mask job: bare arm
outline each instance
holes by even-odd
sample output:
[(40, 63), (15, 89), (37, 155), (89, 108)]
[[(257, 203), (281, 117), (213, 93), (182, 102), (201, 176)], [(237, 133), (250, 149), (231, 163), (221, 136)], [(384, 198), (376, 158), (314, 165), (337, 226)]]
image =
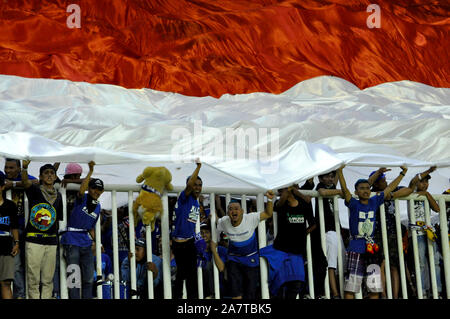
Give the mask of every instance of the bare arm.
[(197, 160), (196, 158), (196, 168), (191, 176), (188, 181), (186, 186), (185, 191), (186, 196), (189, 196), (193, 191), (194, 186), (196, 181), (201, 167), (201, 163), (198, 158)]
[(338, 189), (331, 189), (322, 188), (318, 189), (319, 196), (333, 196), (338, 195), (343, 196), (343, 194), (342, 190)]
[(274, 194), (272, 190), (270, 190), (266, 192), (265, 196), (267, 196), (268, 200), (266, 208), (260, 215), (260, 221), (263, 221), (273, 216), (273, 202)]
[(347, 203), (348, 202), (351, 200), (352, 196), (350, 192), (347, 187), (345, 179), (343, 175), (343, 168), (346, 166), (344, 165), (337, 170), (337, 173), (343, 194), (344, 199)]
[(386, 199), (390, 199), (391, 195), (390, 194), (399, 184), (405, 175), (408, 169), (404, 166), (401, 166), (402, 172), (400, 172), (399, 176), (392, 181), (386, 188), (384, 191), (384, 198)]
[(421, 173), (415, 175), (413, 179), (411, 179), (409, 186), (410, 189), (411, 187), (414, 191), (416, 185), (419, 181), (420, 180), (424, 178), (436, 170), (436, 166), (432, 166), (427, 170)]
[(217, 250), (217, 243), (212, 240), (211, 240), (210, 244), (210, 248), (214, 259), (214, 261), (219, 271), (219, 272), (223, 272), (225, 268), (225, 264), (224, 263), (220, 257)]
[(409, 196), (413, 191), (414, 190), (408, 187), (404, 187), (393, 193), (393, 195), (391, 199), (399, 198)]
[(430, 205), (430, 207), (433, 211), (438, 212), (440, 212), (440, 209), (438, 204), (436, 201), (428, 191), (422, 191), (417, 193), (418, 195), (425, 196), (427, 199)]
[(22, 165), (21, 177), (22, 181), (22, 185), (25, 189), (29, 189), (27, 188), (31, 187), (32, 183), (28, 178), (28, 167), (30, 163), (30, 160), (23, 160)]
[(372, 186), (378, 178), (380, 176), (386, 172), (391, 170), (384, 167), (380, 167), (373, 175), (369, 177), (368, 182), (369, 180), (369, 185), (371, 185)]
[(95, 163), (94, 161), (90, 161), (88, 165), (89, 165), (89, 171), (87, 175), (83, 180), (80, 186), (79, 192), (77, 196), (82, 197), (88, 188), (89, 182), (94, 170)]
[(291, 189), (293, 194), (303, 199), (305, 202), (310, 203), (311, 201), (311, 196), (305, 195), (300, 192), (297, 188), (293, 187)]
[(14, 241), (14, 245), (12, 249), (11, 254), (13, 257), (17, 255), (20, 251), (19, 246), (18, 240), (19, 242), (19, 230), (17, 229), (11, 229), (11, 232), (13, 236)]

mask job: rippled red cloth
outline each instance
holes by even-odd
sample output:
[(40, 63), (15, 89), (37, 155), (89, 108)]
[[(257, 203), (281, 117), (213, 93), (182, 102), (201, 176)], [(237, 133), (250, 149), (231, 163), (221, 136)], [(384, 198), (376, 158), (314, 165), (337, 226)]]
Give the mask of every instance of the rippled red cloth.
[[(426, 0), (379, 0), (381, 28), (368, 29), (367, 20), (372, 13), (365, 10), (374, 1), (330, 0), (255, 0), (251, 1), (231, 0), (127, 0), (69, 0), (65, 1), (23, 0), (0, 0), (0, 73), (28, 77), (63, 79), (120, 85), (129, 88), (149, 88), (195, 96), (220, 96), (225, 93), (234, 94), (256, 92), (281, 93), (303, 80), (322, 75), (330, 75), (343, 78), (362, 88), (396, 80), (411, 80), (438, 87), (449, 87), (450, 79), (449, 6)], [(74, 12), (66, 12), (67, 6), (72, 3), (79, 4), (81, 11), (81, 28), (67, 28), (66, 19)]]

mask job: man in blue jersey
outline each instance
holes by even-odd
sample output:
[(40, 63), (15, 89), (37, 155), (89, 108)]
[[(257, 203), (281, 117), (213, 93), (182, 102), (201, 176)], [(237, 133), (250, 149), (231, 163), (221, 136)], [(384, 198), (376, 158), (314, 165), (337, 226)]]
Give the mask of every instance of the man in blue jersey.
[(198, 299), (197, 264), (197, 250), (195, 244), (195, 226), (200, 214), (200, 207), (198, 199), (202, 189), (202, 180), (198, 175), (201, 167), (201, 163), (197, 158), (196, 163), (196, 168), (190, 177), (187, 178), (186, 188), (180, 194), (175, 207), (175, 214), (174, 229), (172, 233), (172, 247), (177, 267), (177, 271), (174, 288), (174, 298), (179, 300), (182, 296), (183, 288), (183, 281), (186, 280), (187, 299)]
[[(93, 241), (95, 237), (95, 225), (99, 217), (101, 208), (98, 200), (104, 190), (104, 183), (99, 179), (91, 179), (95, 164), (92, 160), (89, 164), (89, 171), (81, 185), (75, 201), (73, 210), (68, 217), (67, 227), (61, 238), (61, 243), (64, 248), (64, 254), (67, 264), (67, 274), (69, 277), (78, 266), (80, 271), (81, 277), (81, 281), (73, 284), (69, 289), (69, 297), (72, 299), (91, 299), (93, 288), (94, 258), (92, 250)], [(82, 292), (80, 297), (80, 287)]]
[(227, 211), (227, 215), (218, 220), (217, 229), (218, 237), (223, 231), (229, 239), (228, 254), (226, 265), (229, 287), (229, 293), (233, 299), (255, 299), (258, 297), (257, 290), (259, 281), (259, 251), (258, 242), (255, 230), (261, 222), (273, 216), (273, 202), (274, 195), (273, 191), (267, 191), (265, 195), (268, 199), (267, 206), (265, 211), (245, 214), (239, 202), (235, 201), (229, 203)]
[(391, 198), (393, 190), (397, 187), (400, 182), (405, 175), (407, 168), (403, 166), (399, 176), (395, 179), (380, 193), (374, 196), (370, 197), (371, 193), (369, 181), (366, 179), (359, 179), (355, 184), (355, 193), (358, 197), (358, 200), (354, 198), (346, 186), (346, 182), (342, 172), (344, 165), (337, 170), (338, 177), (345, 200), (345, 204), (349, 209), (349, 219), (350, 241), (347, 250), (347, 268), (345, 276), (344, 293), (345, 299), (354, 299), (355, 293), (359, 292), (364, 277), (366, 277), (366, 285), (369, 292), (369, 298), (377, 300), (382, 289), (380, 266), (371, 260), (378, 247), (373, 239), (376, 226), (376, 213), (380, 205)]

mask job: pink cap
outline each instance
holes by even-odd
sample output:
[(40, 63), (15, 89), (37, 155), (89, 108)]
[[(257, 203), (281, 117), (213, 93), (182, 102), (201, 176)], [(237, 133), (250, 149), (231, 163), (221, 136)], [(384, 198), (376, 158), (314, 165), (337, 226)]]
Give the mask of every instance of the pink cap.
[(75, 163), (68, 163), (65, 169), (65, 175), (78, 174), (82, 174), (82, 168), (79, 164)]

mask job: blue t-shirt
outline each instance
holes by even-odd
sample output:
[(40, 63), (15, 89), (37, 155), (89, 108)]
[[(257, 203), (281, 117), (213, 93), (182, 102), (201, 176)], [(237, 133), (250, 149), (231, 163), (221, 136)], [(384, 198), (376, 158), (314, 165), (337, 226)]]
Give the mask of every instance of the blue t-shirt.
[(361, 203), (358, 199), (352, 198), (349, 202), (344, 204), (350, 209), (349, 222), (349, 228), (351, 239), (347, 251), (362, 253), (366, 252), (366, 239), (373, 237), (376, 225), (376, 213), (380, 205), (384, 203), (384, 192), (381, 193), (370, 198), (367, 205)]
[[(102, 276), (105, 280), (107, 278), (109, 274), (113, 274), (113, 268), (112, 263), (110, 258), (106, 253), (102, 253), (101, 256), (101, 260)], [(97, 275), (96, 268), (96, 256), (94, 256), (94, 266), (95, 264), (94, 273), (94, 283), (96, 280)]]
[(175, 212), (176, 218), (174, 222), (175, 228), (172, 234), (172, 238), (180, 238), (187, 239), (195, 237), (195, 229), (196, 223), (199, 217), (200, 211), (200, 206), (198, 201), (192, 194), (186, 197), (185, 190), (183, 190), (180, 195), (177, 201), (175, 208)]
[[(67, 223), (67, 232), (63, 233), (61, 240), (61, 244), (72, 245), (82, 247), (88, 247), (92, 245), (92, 241), (88, 234), (88, 231), (94, 228), (97, 221), (99, 217), (101, 208), (99, 203), (97, 203), (93, 211), (89, 212), (88, 207), (88, 196), (91, 201), (92, 199), (88, 194), (84, 194), (81, 198), (77, 197), (74, 206)], [(84, 231), (71, 231), (70, 228), (81, 230), (86, 230)]]

